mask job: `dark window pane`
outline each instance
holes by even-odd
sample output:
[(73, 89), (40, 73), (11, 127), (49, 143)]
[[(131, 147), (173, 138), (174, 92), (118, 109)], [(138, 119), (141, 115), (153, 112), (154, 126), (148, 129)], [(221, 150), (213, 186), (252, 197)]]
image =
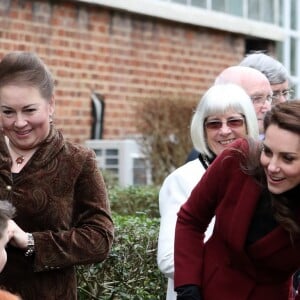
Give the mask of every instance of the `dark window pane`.
[(117, 156), (119, 152), (118, 149), (106, 149), (106, 152), (105, 152), (107, 156)]
[(118, 165), (119, 162), (118, 158), (106, 158), (105, 161), (106, 165), (114, 165), (112, 166)]
[(98, 156), (102, 156), (102, 149), (94, 149), (94, 151), (97, 157)]

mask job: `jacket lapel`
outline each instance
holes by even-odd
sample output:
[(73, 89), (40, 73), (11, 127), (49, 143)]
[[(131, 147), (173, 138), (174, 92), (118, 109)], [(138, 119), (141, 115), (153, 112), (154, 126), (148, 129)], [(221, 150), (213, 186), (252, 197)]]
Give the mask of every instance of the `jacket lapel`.
[(246, 238), (247, 238), (248, 231), (255, 209), (261, 193), (261, 188), (256, 184), (252, 178), (248, 177), (245, 184), (241, 187), (240, 192), (236, 196), (238, 200), (237, 201), (236, 206), (233, 212), (229, 238), (232, 242), (233, 250), (239, 252), (244, 251)]

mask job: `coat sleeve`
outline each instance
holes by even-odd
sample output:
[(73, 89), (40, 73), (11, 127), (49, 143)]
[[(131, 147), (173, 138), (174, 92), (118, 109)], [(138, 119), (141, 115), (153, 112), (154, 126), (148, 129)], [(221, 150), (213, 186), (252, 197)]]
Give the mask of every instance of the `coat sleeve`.
[(64, 230), (33, 232), (37, 250), (35, 254), (34, 265), (35, 271), (41, 271), (49, 269), (58, 269), (71, 266), (78, 264), (85, 264), (103, 261), (108, 255), (111, 249), (114, 235), (114, 228), (109, 205), (107, 193), (102, 175), (97, 165), (95, 155), (93, 151), (87, 150), (76, 180), (74, 184), (74, 193), (72, 202), (73, 210), (72, 222), (69, 227)]
[(223, 151), (210, 166), (193, 190), (189, 198), (181, 208), (178, 214), (175, 235), (175, 272), (174, 276), (175, 282), (175, 288), (186, 285), (196, 285), (201, 287), (204, 244), (204, 234), (213, 217), (216, 213), (216, 209), (222, 197), (226, 184), (226, 180), (230, 180), (231, 158), (227, 156), (229, 152)]
[(168, 176), (165, 180), (160, 190), (159, 195), (159, 207), (161, 219), (160, 220), (160, 227), (158, 241), (157, 263), (160, 270), (164, 274), (169, 278), (173, 278), (174, 268), (174, 245), (175, 227), (177, 218), (177, 214), (179, 210), (181, 205), (186, 201), (192, 188), (190, 188), (189, 184), (184, 181), (179, 174), (175, 171)]
[[(191, 192), (202, 176), (204, 174), (205, 170), (198, 159), (185, 164), (174, 171), (165, 179), (159, 193), (159, 206), (161, 219), (160, 222), (160, 228), (158, 242), (158, 246), (157, 261), (159, 269), (169, 278), (173, 279), (174, 275), (174, 249), (175, 229), (177, 218), (177, 214), (181, 206), (188, 198)], [(210, 229), (208, 235), (210, 234), (211, 228)]]

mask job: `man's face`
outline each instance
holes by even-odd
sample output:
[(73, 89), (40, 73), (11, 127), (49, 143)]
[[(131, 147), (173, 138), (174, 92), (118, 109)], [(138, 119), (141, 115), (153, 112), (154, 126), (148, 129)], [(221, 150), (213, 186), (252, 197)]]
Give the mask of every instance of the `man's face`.
[(259, 132), (263, 134), (263, 120), (266, 113), (268, 111), (271, 109), (271, 104), (272, 90), (270, 85), (267, 79), (265, 80), (256, 80), (256, 78), (248, 78), (250, 79), (246, 82), (245, 82), (243, 87), (252, 100), (257, 118), (259, 127)]
[(285, 102), (290, 99), (291, 95), (291, 91), (289, 88), (289, 84), (287, 80), (279, 84), (272, 84), (271, 86), (273, 93), (273, 100), (272, 104), (275, 104)]

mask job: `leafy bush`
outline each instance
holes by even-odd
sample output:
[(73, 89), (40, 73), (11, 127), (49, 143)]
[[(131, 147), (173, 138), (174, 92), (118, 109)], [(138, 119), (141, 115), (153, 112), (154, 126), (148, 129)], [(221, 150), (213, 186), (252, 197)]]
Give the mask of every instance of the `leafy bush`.
[(159, 223), (159, 218), (149, 218), (144, 215), (134, 216), (128, 216), (114, 215), (115, 229), (115, 239), (113, 247), (108, 259), (101, 263), (90, 266), (82, 266), (78, 267), (78, 300), (92, 299), (103, 300), (124, 300), (128, 299), (133, 300), (165, 300), (166, 280), (157, 267), (156, 259), (157, 243)]
[(166, 280), (158, 268), (156, 260), (159, 225), (158, 198), (158, 188), (154, 186), (131, 186), (124, 188), (117, 186), (111, 187), (112, 183), (108, 181), (105, 175), (106, 186), (109, 186), (108, 191), (115, 227), (115, 238), (112, 250), (109, 256), (104, 262), (87, 266), (80, 266), (77, 268), (78, 284), (78, 299), (81, 300), (124, 300), (128, 299), (139, 300), (165, 300)]
[(111, 210), (115, 213), (122, 215), (137, 215), (135, 214), (145, 215), (149, 217), (159, 217), (158, 198), (158, 188), (154, 186), (130, 186), (126, 188), (116, 187), (110, 190), (109, 191), (109, 197), (111, 205)]

